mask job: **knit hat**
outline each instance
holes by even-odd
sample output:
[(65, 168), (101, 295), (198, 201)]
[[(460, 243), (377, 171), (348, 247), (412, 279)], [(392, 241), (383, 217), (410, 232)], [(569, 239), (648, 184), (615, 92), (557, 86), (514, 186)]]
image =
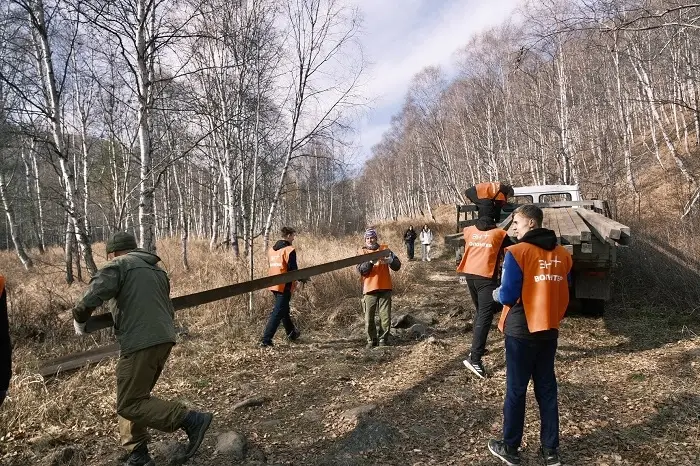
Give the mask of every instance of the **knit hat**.
[(364, 237), (367, 238), (377, 238), (377, 234), (376, 230), (372, 228), (368, 228), (365, 232)]
[(129, 233), (120, 231), (115, 233), (112, 237), (110, 237), (106, 244), (106, 253), (108, 254), (113, 253), (117, 251), (122, 251), (136, 249), (137, 245), (135, 237)]

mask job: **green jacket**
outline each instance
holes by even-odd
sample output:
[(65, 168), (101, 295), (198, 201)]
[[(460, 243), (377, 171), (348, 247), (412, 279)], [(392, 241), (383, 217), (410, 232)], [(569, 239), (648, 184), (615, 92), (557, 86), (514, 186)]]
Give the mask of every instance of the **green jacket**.
[(174, 310), (169, 296), (170, 290), (170, 283), (166, 272), (156, 265), (161, 259), (156, 255), (137, 249), (125, 255), (117, 257), (108, 263), (93, 276), (84, 295), (73, 310), (73, 317), (78, 323), (86, 322), (96, 308), (106, 302), (113, 317), (116, 337), (121, 347), (121, 354), (127, 354), (166, 342), (176, 343), (176, 336), (174, 325)]

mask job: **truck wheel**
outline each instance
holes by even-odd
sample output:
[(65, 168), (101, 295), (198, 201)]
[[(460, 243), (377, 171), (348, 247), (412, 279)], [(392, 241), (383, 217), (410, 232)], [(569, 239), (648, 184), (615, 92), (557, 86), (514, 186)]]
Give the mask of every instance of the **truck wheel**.
[(582, 313), (587, 315), (594, 316), (603, 316), (605, 309), (605, 301), (600, 299), (581, 299), (582, 309)]

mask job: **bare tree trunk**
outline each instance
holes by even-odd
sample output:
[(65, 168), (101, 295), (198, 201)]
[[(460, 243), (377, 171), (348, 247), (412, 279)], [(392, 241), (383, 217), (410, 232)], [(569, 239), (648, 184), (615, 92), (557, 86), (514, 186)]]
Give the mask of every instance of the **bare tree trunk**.
[(185, 203), (185, 199), (179, 179), (177, 166), (173, 166), (172, 170), (178, 197), (178, 202), (179, 220), (181, 231), (181, 242), (182, 262), (185, 271), (189, 271), (188, 254), (188, 249), (189, 229), (187, 209), (188, 209)]
[[(36, 206), (34, 188), (33, 169), (29, 161), (24, 146), (21, 151), (21, 158), (23, 163), (25, 174), (25, 189), (26, 189), (30, 204), (29, 210), (29, 214), (31, 221), (33, 233), (37, 240), (37, 243), (40, 254), (44, 254), (45, 251), (43, 242), (42, 233), (39, 226), (39, 222), (37, 218)], [(31, 152), (34, 149), (30, 148)]]
[(6, 180), (4, 173), (0, 170), (0, 197), (2, 201), (9, 227), (9, 233), (12, 239), (17, 255), (25, 269), (28, 270), (33, 267), (33, 263), (31, 259), (26, 253), (23, 242), (19, 236), (18, 226), (16, 220), (13, 207), (8, 197)]
[(66, 201), (68, 213), (75, 228), (88, 272), (93, 276), (97, 271), (92, 254), (89, 233), (84, 227), (84, 220), (85, 214), (80, 197), (80, 191), (76, 189), (74, 176), (70, 168), (63, 133), (63, 123), (58, 81), (55, 76), (53, 60), (48, 31), (44, 15), (44, 7), (43, 0), (33, 0), (31, 7), (27, 9), (33, 26), (34, 41), (37, 51), (37, 64), (41, 72), (46, 99), (46, 108), (47, 116), (50, 122), (53, 139), (65, 187)]

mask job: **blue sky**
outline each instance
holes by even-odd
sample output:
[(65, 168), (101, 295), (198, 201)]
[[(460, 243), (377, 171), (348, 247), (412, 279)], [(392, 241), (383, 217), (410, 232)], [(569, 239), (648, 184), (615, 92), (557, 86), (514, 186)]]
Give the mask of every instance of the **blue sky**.
[(377, 143), (390, 124), (391, 117), (399, 111), (413, 76), (427, 66), (441, 65), (449, 69), (454, 52), (467, 44), (472, 36), (484, 30), (502, 23), (511, 15), (522, 0), (346, 0), (359, 8), (363, 16), (363, 30), (361, 37), (365, 55), (370, 65), (366, 82), (362, 89), (363, 96), (370, 101), (370, 109), (358, 124), (357, 143), (360, 157), (363, 161), (370, 155), (372, 146)]

